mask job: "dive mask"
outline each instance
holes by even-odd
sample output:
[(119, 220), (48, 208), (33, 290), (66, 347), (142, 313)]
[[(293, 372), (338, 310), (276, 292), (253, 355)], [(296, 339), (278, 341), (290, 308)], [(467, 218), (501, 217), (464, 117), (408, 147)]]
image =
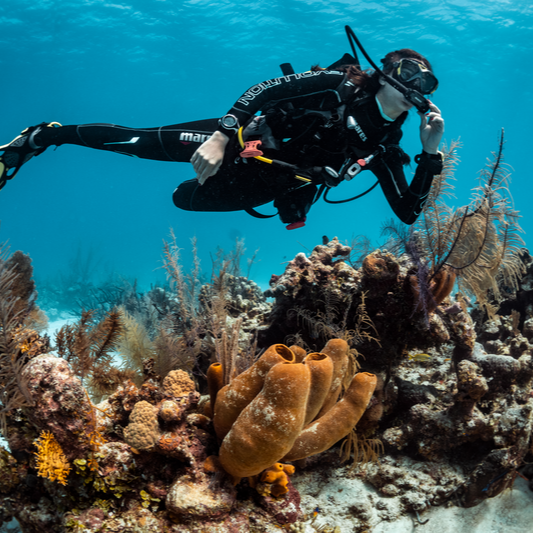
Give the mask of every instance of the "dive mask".
[(355, 62), (359, 64), (354, 44), (356, 44), (372, 67), (393, 87), (402, 93), (408, 102), (414, 105), (418, 111), (425, 114), (430, 110), (430, 102), (425, 98), (424, 94), (430, 94), (435, 91), (438, 85), (438, 81), (431, 71), (422, 64), (412, 59), (403, 59), (393, 64), (393, 69), (392, 76), (384, 73), (371, 59), (352, 30), (349, 26), (345, 26), (346, 33), (355, 58)]
[(434, 74), (421, 63), (413, 59), (407, 58), (403, 58), (392, 64), (393, 69), (392, 73), (392, 77), (401, 82), (404, 86), (417, 91), (424, 95), (432, 94), (438, 87), (438, 81)]

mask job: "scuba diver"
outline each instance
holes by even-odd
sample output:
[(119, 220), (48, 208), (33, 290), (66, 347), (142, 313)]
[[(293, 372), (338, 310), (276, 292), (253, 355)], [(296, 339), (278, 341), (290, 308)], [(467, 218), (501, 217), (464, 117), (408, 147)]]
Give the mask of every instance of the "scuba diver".
[[(191, 211), (245, 211), (261, 219), (278, 214), (289, 230), (304, 226), (309, 208), (323, 195), (326, 202), (337, 203), (353, 200), (369, 192), (379, 183), (394, 213), (405, 225), (414, 223), (421, 211), (435, 175), (442, 171), (442, 154), (437, 150), (445, 127), (439, 108), (424, 97), (436, 91), (438, 82), (427, 59), (409, 48), (388, 53), (381, 61), (381, 70), (372, 62), (351, 29), (345, 26), (354, 56), (347, 55), (326, 69), (315, 67), (309, 72), (295, 73), (289, 64), (281, 65), (284, 76), (257, 84), (243, 93), (223, 117), (154, 128), (138, 129), (108, 124), (88, 124), (61, 126), (58, 122), (44, 123), (26, 129), (10, 143), (0, 147), (0, 189), (17, 174), (24, 163), (54, 145), (73, 144), (147, 159), (191, 163), (197, 175), (195, 179), (184, 181), (174, 190), (173, 201), (178, 208)], [(421, 153), (415, 157), (417, 168), (411, 183), (407, 184), (403, 168), (411, 159), (400, 147), (401, 129), (411, 107), (416, 107), (421, 120), (420, 127)], [(347, 200), (333, 201), (327, 198), (328, 191), (342, 182), (352, 180), (361, 170), (370, 170), (377, 178), (376, 183), (365, 192)], [(375, 70), (361, 70), (353, 42), (357, 45)], [(272, 215), (259, 214), (255, 208), (273, 201), (278, 212)]]

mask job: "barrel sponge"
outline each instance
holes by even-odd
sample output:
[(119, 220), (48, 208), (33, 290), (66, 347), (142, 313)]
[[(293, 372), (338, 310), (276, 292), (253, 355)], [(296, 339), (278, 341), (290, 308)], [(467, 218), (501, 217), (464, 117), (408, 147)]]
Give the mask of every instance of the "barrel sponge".
[(350, 433), (361, 417), (369, 403), (377, 383), (377, 378), (374, 374), (366, 373), (358, 373), (353, 378), (343, 398), (328, 411), (325, 415), (306, 426), (296, 440), (290, 452), (280, 460), (285, 461), (294, 461), (314, 455), (328, 449), (341, 439)]
[(293, 363), (295, 359), (293, 352), (283, 344), (276, 344), (268, 348), (262, 356), (248, 369), (235, 378), (227, 385), (218, 391), (213, 411), (214, 415), (213, 420), (215, 431), (219, 440), (223, 440), (244, 408), (249, 405), (261, 390), (263, 386), (265, 378), (272, 367), (277, 364), (285, 362)]
[(162, 388), (167, 395), (178, 398), (182, 396), (185, 396), (195, 391), (195, 382), (189, 377), (188, 373), (182, 370), (173, 370), (164, 378)]
[(129, 423), (124, 432), (124, 440), (132, 447), (140, 451), (147, 450), (153, 447), (158, 440), (160, 436), (158, 421), (158, 408), (145, 401), (141, 401), (136, 403), (129, 417)]
[(222, 442), (219, 456), (222, 467), (235, 478), (254, 476), (271, 466), (290, 451), (304, 424), (307, 403), (310, 387), (310, 371), (307, 365), (300, 363), (281, 363), (272, 367), (265, 379), (263, 388), (251, 403), (243, 410)]

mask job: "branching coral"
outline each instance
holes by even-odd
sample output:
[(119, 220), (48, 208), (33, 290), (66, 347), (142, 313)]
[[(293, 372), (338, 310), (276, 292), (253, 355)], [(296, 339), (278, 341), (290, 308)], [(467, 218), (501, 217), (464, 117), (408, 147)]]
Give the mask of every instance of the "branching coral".
[(171, 286), (176, 293), (175, 303), (162, 321), (159, 336), (154, 342), (156, 347), (173, 354), (180, 367), (190, 370), (196, 362), (203, 374), (211, 361), (216, 360), (224, 364), (224, 383), (228, 383), (232, 377), (247, 367), (249, 353), (243, 345), (249, 346), (246, 342), (241, 346), (243, 322), (248, 319), (247, 313), (251, 307), (257, 305), (257, 300), (265, 300), (261, 292), (253, 282), (235, 276), (239, 271), (239, 262), (244, 252), (243, 243), (238, 241), (235, 249), (228, 256), (220, 250), (214, 263), (210, 283), (199, 284), (201, 275), (195, 240), (193, 240), (193, 267), (190, 274), (185, 275), (180, 264), (180, 252), (174, 235), (171, 231), (171, 241), (164, 243), (164, 268)]
[(56, 481), (63, 485), (67, 485), (67, 478), (71, 470), (70, 464), (63, 452), (61, 447), (51, 432), (47, 431), (42, 431), (39, 438), (34, 442), (38, 450), (36, 453), (37, 459), (38, 476), (47, 478), (52, 481)]
[(117, 350), (123, 359), (125, 368), (132, 370), (135, 374), (137, 379), (135, 381), (140, 384), (143, 368), (143, 361), (154, 356), (154, 347), (146, 329), (143, 324), (139, 322), (123, 308), (119, 308), (122, 314), (123, 332), (117, 344)]

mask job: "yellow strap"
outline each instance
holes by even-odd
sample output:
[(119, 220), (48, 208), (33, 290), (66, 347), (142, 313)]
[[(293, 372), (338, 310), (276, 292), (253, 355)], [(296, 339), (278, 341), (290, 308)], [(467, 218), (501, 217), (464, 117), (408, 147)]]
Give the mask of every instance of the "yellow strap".
[[(242, 134), (243, 129), (242, 125), (238, 131), (238, 140), (241, 147), (241, 149), (245, 147)], [(254, 158), (263, 162), (271, 164), (274, 162), (272, 160), (261, 156), (254, 156)]]
[(242, 134), (243, 128), (242, 126), (241, 126), (238, 131), (238, 140), (241, 147), (242, 148), (244, 148), (244, 143)]
[(265, 158), (266, 157), (258, 156), (254, 156), (255, 159), (262, 161), (266, 163), (272, 164), (273, 162), (273, 160)]

